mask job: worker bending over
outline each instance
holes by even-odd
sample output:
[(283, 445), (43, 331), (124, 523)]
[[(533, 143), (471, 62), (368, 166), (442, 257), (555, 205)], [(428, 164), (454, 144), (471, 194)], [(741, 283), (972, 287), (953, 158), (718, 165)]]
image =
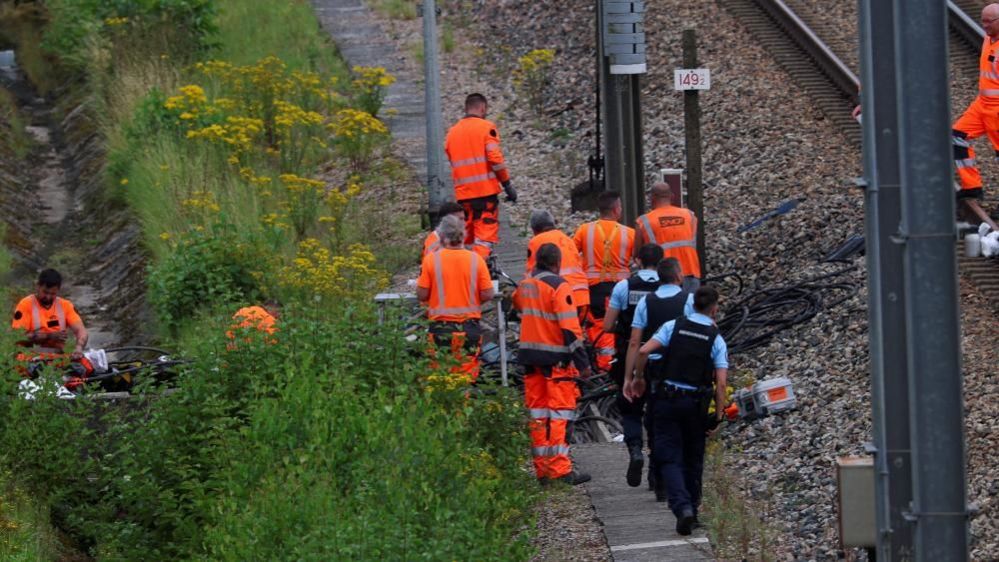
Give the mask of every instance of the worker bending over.
[(456, 123), (447, 133), (444, 148), (451, 164), (456, 200), (464, 208), (466, 221), (465, 244), (484, 258), (488, 258), (499, 238), (498, 194), (502, 188), (506, 193), (508, 202), (516, 202), (517, 194), (510, 181), (510, 175), (505, 163), (496, 126), (485, 118), (488, 110), (487, 100), (482, 94), (472, 93), (465, 100), (465, 117)]
[(524, 389), (526, 406), (529, 410), (533, 462), (537, 478), (543, 483), (560, 481), (575, 485), (590, 480), (590, 475), (573, 470), (566, 434), (567, 425), (574, 417), (579, 390), (575, 380), (578, 376), (589, 377), (589, 363), (583, 344), (583, 336), (573, 299), (574, 294), (567, 281), (558, 275), (563, 254), (555, 243), (544, 243), (535, 251), (536, 267), (514, 292), (513, 301), (521, 316), (521, 331), (517, 359), (525, 368)]
[[(664, 349), (665, 360), (649, 371), (650, 400), (652, 405), (654, 445), (653, 451), (657, 473), (657, 486), (664, 483), (670, 508), (677, 520), (676, 529), (680, 535), (689, 535), (698, 524), (697, 515), (701, 497), (703, 464), (706, 435), (716, 431), (724, 413), (728, 365), (726, 344), (713, 320), (717, 311), (719, 296), (713, 287), (702, 287), (694, 294), (694, 315), (665, 323), (640, 349), (636, 369), (639, 374), (645, 372), (650, 355)], [(637, 397), (645, 388), (645, 379), (637, 377), (625, 396)], [(709, 418), (708, 407), (713, 394), (715, 402), (715, 414)]]
[(999, 158), (999, 4), (992, 3), (982, 10), (981, 22), (986, 34), (983, 42), (980, 60), (979, 94), (952, 127), (955, 163), (960, 185), (957, 195), (958, 202), (993, 230), (999, 230), (996, 224), (982, 208), (979, 202), (983, 196), (983, 185), (974, 150), (969, 141), (986, 134)]
[(482, 256), (463, 248), (465, 226), (462, 219), (453, 215), (443, 217), (437, 231), (441, 238), (443, 249), (425, 255), (417, 283), (417, 297), (420, 302), (428, 304), (429, 332), (431, 355), (435, 357), (437, 347), (449, 348), (459, 364), (452, 369), (451, 373), (465, 375), (470, 382), (474, 382), (479, 372), (478, 357), (482, 332), (479, 324), (482, 303), (492, 299), (494, 292), (486, 264)]
[(636, 230), (635, 249), (649, 242), (658, 244), (664, 251), (664, 257), (675, 257), (680, 263), (684, 278), (683, 287), (692, 291), (700, 285), (701, 269), (696, 248), (697, 219), (693, 211), (674, 205), (672, 191), (668, 184), (660, 182), (653, 185), (651, 192), (651, 211), (639, 217), (636, 221)]
[(615, 340), (613, 332), (605, 329), (603, 321), (612, 292), (617, 282), (629, 279), (635, 234), (633, 229), (619, 223), (623, 211), (620, 194), (615, 191), (606, 191), (598, 195), (599, 220), (581, 225), (572, 238), (579, 250), (589, 289), (589, 309), (585, 324), (587, 339), (594, 347), (596, 359), (594, 369), (600, 372), (610, 371), (615, 352)]
[(530, 276), (535, 267), (537, 252), (542, 245), (549, 243), (556, 245), (560, 249), (561, 259), (561, 267), (558, 274), (569, 283), (573, 294), (573, 301), (576, 305), (579, 316), (579, 322), (582, 326), (587, 316), (587, 308), (590, 303), (589, 290), (584, 272), (580, 263), (578, 249), (572, 239), (556, 228), (554, 218), (550, 212), (545, 210), (534, 210), (531, 215), (529, 223), (534, 235), (528, 243), (527, 256), (525, 267), (525, 276)]
[[(641, 269), (627, 279), (619, 282), (614, 286), (603, 322), (604, 331), (615, 335), (616, 358), (610, 371), (612, 379), (620, 390), (616, 401), (621, 415), (624, 440), (629, 452), (629, 463), (627, 473), (627, 483), (633, 487), (640, 485), (643, 465), (643, 438), (642, 429), (644, 424), (651, 437), (650, 417), (644, 417), (645, 403), (645, 395), (633, 401), (625, 399), (623, 395), (625, 376), (625, 366), (631, 332), (632, 321), (637, 304), (647, 295), (656, 290), (660, 286), (657, 265), (662, 260), (663, 251), (657, 244), (645, 244), (638, 253)], [(649, 469), (649, 490), (654, 488), (653, 471)]]
[[(443, 248), (436, 227), (426, 238), (424, 244), (421, 259), (425, 258), (427, 254)], [(449, 201), (440, 206), (439, 213), (441, 217), (450, 215), (454, 215), (464, 220), (465, 215), (463, 207), (457, 203)]]
[(89, 336), (82, 319), (71, 302), (58, 296), (62, 286), (62, 275), (54, 269), (46, 269), (40, 272), (35, 288), (35, 293), (20, 300), (14, 309), (11, 327), (23, 333), (23, 337), (17, 342), (18, 346), (29, 348), (31, 353), (51, 356), (63, 354), (69, 331), (74, 334), (75, 344), (70, 356), (74, 360), (81, 359), (86, 348)]

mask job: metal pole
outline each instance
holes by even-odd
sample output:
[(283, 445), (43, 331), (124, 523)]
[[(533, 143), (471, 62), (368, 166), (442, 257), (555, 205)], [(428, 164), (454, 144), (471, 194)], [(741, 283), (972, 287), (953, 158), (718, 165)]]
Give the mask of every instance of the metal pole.
[[(696, 233), (696, 247), (703, 277), (707, 275), (707, 266), (704, 237), (705, 227), (703, 204), (701, 138), (699, 95), (698, 90), (686, 90), (684, 94), (685, 138), (687, 169), (688, 207), (698, 219), (698, 227)], [(686, 69), (698, 68), (696, 34), (694, 29), (686, 29), (682, 35), (683, 65)]]
[(893, 8), (891, 3), (874, 0), (860, 0), (859, 19), (861, 54), (861, 76), (864, 102), (863, 113), (867, 263), (868, 269), (869, 326), (872, 409), (874, 433), (878, 535), (878, 559), (895, 561), (912, 559), (913, 525), (902, 515), (909, 510), (912, 497), (912, 483), (908, 401), (900, 398), (908, 395), (902, 247), (890, 238), (897, 234), (901, 216), (899, 173), (898, 117), (895, 109), (896, 91), (894, 61)]
[(444, 165), (446, 161), (443, 151), (443, 134), (438, 57), (435, 0), (424, 0), (422, 9), (423, 21), (425, 94), (426, 144), (427, 168), (428, 209), (431, 219), (431, 226), (435, 225), (440, 205), (453, 198), (451, 180), (449, 171)]
[(899, 239), (904, 245), (904, 262), (911, 442), (913, 466), (913, 489), (914, 551), (916, 560), (941, 562), (968, 560), (968, 537), (964, 457), (963, 414), (955, 244), (953, 176), (951, 156), (948, 87), (948, 35), (945, 3), (935, 0), (894, 0), (895, 55), (900, 154), (902, 218)]

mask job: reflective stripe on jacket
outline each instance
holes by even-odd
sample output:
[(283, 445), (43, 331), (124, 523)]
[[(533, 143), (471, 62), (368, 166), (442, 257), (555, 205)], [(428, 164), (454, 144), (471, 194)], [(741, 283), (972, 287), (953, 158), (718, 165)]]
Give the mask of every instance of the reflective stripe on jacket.
[(616, 222), (603, 219), (581, 225), (573, 237), (582, 257), (582, 263), (589, 286), (609, 281), (616, 282), (629, 278), (630, 273), (630, 264), (633, 251), (635, 233), (632, 229)]
[(481, 301), (479, 297), (480, 291), (491, 286), (488, 270), (482, 257), (468, 250), (445, 248), (438, 251), (427, 254), (423, 261), (418, 286), (429, 289), (428, 316), (430, 320), (452, 322), (481, 318)]
[(494, 195), (501, 191), (500, 184), (510, 178), (500, 146), (500, 139), (495, 124), (485, 119), (471, 116), (467, 116), (455, 124), (447, 133), (444, 148), (451, 164), (455, 193), (455, 199), (459, 201)]
[(980, 68), (979, 89), (979, 95), (986, 104), (990, 106), (999, 105), (999, 41), (993, 43), (990, 37), (987, 34), (984, 38), (979, 63)]
[(529, 276), (535, 268), (535, 257), (541, 246), (547, 243), (555, 244), (561, 252), (561, 264), (559, 275), (568, 282), (573, 292), (573, 298), (576, 306), (585, 306), (589, 304), (589, 286), (580, 261), (579, 251), (575, 243), (567, 236), (557, 229), (551, 229), (534, 236), (528, 243), (528, 255), (525, 270), (525, 276)]
[(655, 209), (639, 217), (636, 222), (636, 229), (641, 231), (646, 241), (658, 244), (664, 251), (664, 257), (673, 257), (679, 260), (683, 275), (701, 278), (701, 270), (696, 248), (696, 218), (693, 212), (687, 209), (670, 205)]
[(519, 284), (513, 296), (514, 306), (520, 311), (521, 329), (518, 356), (519, 363), (526, 366), (548, 366), (573, 362), (580, 371), (588, 368), (588, 361), (583, 344), (583, 336), (570, 286), (564, 279), (552, 272), (538, 270)]

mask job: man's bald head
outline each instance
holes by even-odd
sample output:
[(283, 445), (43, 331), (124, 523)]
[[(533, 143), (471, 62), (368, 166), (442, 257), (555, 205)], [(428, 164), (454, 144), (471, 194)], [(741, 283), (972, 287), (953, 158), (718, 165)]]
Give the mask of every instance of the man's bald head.
[(999, 3), (988, 4), (983, 10), (981, 17), (981, 24), (987, 35), (994, 40), (999, 39)]
[(678, 203), (673, 201), (673, 191), (669, 184), (662, 182), (656, 182), (651, 189), (651, 199), (653, 207), (668, 205)]

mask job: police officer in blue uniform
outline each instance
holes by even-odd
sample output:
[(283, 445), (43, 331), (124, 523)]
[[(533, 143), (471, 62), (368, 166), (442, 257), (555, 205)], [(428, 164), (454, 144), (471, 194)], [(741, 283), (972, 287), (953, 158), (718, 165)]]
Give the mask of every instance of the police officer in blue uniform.
[[(657, 475), (657, 487), (665, 488), (670, 508), (677, 520), (676, 530), (681, 535), (690, 535), (697, 522), (697, 511), (700, 500), (706, 434), (716, 431), (722, 419), (725, 404), (728, 365), (726, 344), (713, 320), (717, 312), (719, 294), (713, 287), (702, 287), (694, 294), (694, 314), (665, 323), (639, 350), (636, 368), (637, 372), (644, 372), (652, 353), (664, 350), (664, 359), (649, 374), (654, 436), (653, 452)], [(645, 379), (637, 379), (626, 391), (627, 398), (645, 390)], [(715, 400), (715, 415), (709, 418), (707, 409), (713, 393)]]

